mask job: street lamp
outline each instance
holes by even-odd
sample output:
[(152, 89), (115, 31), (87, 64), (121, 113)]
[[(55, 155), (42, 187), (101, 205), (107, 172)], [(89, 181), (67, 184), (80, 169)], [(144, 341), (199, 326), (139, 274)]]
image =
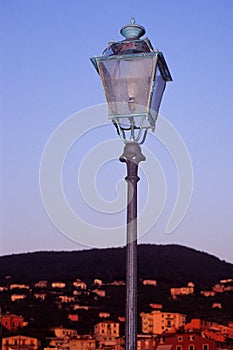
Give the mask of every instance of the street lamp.
[(146, 159), (141, 152), (140, 144), (144, 142), (149, 129), (154, 131), (157, 118), (162, 97), (167, 81), (173, 81), (162, 52), (154, 50), (148, 38), (140, 39), (145, 33), (145, 28), (137, 24), (132, 17), (131, 23), (123, 27), (120, 32), (125, 39), (119, 42), (111, 42), (101, 56), (94, 56), (91, 60), (101, 78), (108, 106), (108, 113), (110, 118), (117, 130), (117, 132), (125, 144), (124, 151), (120, 159), (121, 162), (125, 162), (127, 166), (127, 175), (126, 180), (128, 184), (127, 207), (126, 271), (126, 308), (125, 331), (125, 350), (135, 350), (137, 347), (137, 200), (138, 164)]

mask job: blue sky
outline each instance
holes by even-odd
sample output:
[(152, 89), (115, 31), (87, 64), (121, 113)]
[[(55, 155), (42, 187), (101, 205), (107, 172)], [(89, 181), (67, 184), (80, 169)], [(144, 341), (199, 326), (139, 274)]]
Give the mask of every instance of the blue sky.
[[(155, 146), (149, 137), (146, 146), (158, 157), (166, 175), (168, 187), (168, 199), (163, 212), (156, 225), (139, 242), (164, 244), (175, 243), (184, 245), (213, 254), (224, 260), (233, 262), (232, 211), (232, 120), (230, 116), (232, 112), (230, 68), (232, 64), (232, 31), (231, 18), (232, 4), (231, 0), (195, 1), (155, 1), (149, 0), (144, 3), (120, 0), (114, 3), (104, 0), (100, 2), (66, 0), (2, 1), (0, 3), (0, 27), (1, 43), (0, 76), (1, 125), (0, 160), (1, 164), (0, 191), (1, 224), (0, 255), (39, 250), (65, 250), (84, 249), (82, 245), (72, 242), (56, 229), (45, 212), (40, 195), (39, 180), (39, 168), (43, 150), (51, 134), (63, 121), (80, 110), (105, 102), (100, 80), (89, 60), (93, 55), (99, 55), (111, 40), (122, 40), (118, 30), (134, 16), (137, 22), (145, 27), (153, 46), (163, 51), (174, 81), (167, 86), (160, 113), (171, 122), (180, 133), (190, 153), (194, 174), (194, 184), (192, 200), (184, 220), (172, 234), (167, 235), (164, 228), (173, 205), (177, 183), (174, 165), (158, 142)], [(97, 132), (83, 140), (69, 155), (70, 162), (65, 171), (64, 187), (75, 210), (85, 212), (78, 196), (71, 188), (74, 184), (74, 175), (77, 171), (77, 162), (81, 162), (81, 154), (85, 154), (98, 143), (116, 136), (110, 124), (104, 135)], [(111, 195), (111, 188), (115, 188), (114, 183), (125, 176), (125, 166), (115, 161), (113, 177), (103, 171), (100, 181), (100, 192), (104, 182), (107, 189), (103, 194)], [(142, 201), (144, 194), (144, 175), (139, 184)], [(123, 145), (119, 149), (120, 156)]]

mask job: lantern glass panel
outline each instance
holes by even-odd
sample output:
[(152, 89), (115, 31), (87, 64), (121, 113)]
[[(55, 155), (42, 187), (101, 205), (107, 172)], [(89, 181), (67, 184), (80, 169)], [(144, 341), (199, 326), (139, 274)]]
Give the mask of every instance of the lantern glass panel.
[(163, 78), (162, 74), (161, 73), (159, 65), (157, 65), (156, 70), (156, 74), (152, 93), (151, 104), (150, 109), (151, 107), (151, 114), (154, 120), (156, 120), (158, 114), (164, 90), (165, 90), (166, 82)]
[(110, 59), (104, 59), (97, 62), (99, 71), (103, 84), (109, 109), (109, 116), (119, 117), (141, 115), (146, 115), (149, 113), (151, 94), (155, 72), (157, 57), (154, 55), (149, 56), (141, 55), (125, 55), (120, 57), (115, 56)]

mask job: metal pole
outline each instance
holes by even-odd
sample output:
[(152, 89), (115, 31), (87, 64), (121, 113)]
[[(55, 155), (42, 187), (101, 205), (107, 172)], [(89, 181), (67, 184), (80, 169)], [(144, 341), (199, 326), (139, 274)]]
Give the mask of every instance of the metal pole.
[(127, 177), (125, 178), (128, 184), (127, 207), (127, 232), (126, 255), (126, 306), (125, 329), (125, 350), (137, 350), (137, 183), (140, 179), (137, 174), (138, 172), (138, 166), (139, 162), (145, 160), (145, 158), (141, 152), (140, 146), (135, 142), (130, 142), (125, 145), (124, 151), (120, 159), (121, 162), (125, 162), (127, 166)]

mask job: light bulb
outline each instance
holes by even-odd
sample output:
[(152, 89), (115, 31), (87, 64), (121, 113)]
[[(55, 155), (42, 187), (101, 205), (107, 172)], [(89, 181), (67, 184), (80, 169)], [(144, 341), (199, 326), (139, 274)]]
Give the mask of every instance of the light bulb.
[(136, 101), (135, 96), (137, 92), (137, 86), (134, 80), (129, 80), (128, 85), (128, 94), (129, 98), (128, 103), (129, 110), (132, 112), (134, 112), (136, 108)]

